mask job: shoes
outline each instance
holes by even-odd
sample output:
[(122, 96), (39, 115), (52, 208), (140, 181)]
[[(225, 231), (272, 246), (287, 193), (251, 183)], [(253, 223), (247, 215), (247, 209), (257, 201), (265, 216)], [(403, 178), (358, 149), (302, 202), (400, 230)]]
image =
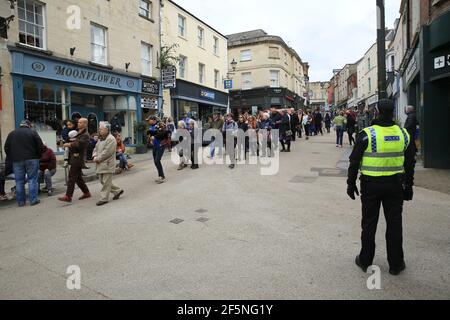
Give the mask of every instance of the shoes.
[(191, 168), (193, 170), (199, 169), (199, 165), (192, 165)]
[(362, 269), (362, 271), (366, 273), (367, 272), (367, 268), (369, 267), (364, 266), (360, 260), (360, 259), (359, 255), (358, 255), (355, 260), (355, 264), (360, 268)]
[(72, 199), (66, 195), (57, 199), (60, 201), (63, 202), (71, 203), (72, 201)]
[(35, 202), (30, 204), (31, 207), (38, 205), (41, 203), (40, 200), (38, 200)]
[(233, 164), (229, 166), (230, 169), (234, 169), (235, 168), (235, 164), (234, 166)]
[(406, 266), (404, 262), (403, 262), (401, 267), (399, 268), (401, 269), (394, 269), (390, 268), (389, 273), (394, 276), (397, 276), (406, 269)]
[(47, 193), (48, 197), (54, 196), (53, 195), (53, 190), (48, 190)]
[(79, 198), (79, 200), (83, 200), (88, 199), (92, 197), (90, 193), (87, 193), (85, 194)]
[(87, 170), (91, 168), (85, 165), (81, 168), (84, 169), (86, 169)]
[(182, 164), (180, 164), (177, 170), (180, 171), (184, 169), (186, 167)]
[(100, 201), (95, 204), (98, 206), (102, 206), (107, 204), (109, 202), (105, 201)]
[(132, 164), (128, 164), (127, 168), (128, 170), (134, 167), (134, 165)]
[(166, 180), (166, 178), (161, 177), (155, 180), (155, 182), (159, 184), (161, 184), (165, 182)]
[(119, 200), (119, 199), (124, 193), (124, 192), (122, 189), (118, 194), (113, 197), (113, 200)]

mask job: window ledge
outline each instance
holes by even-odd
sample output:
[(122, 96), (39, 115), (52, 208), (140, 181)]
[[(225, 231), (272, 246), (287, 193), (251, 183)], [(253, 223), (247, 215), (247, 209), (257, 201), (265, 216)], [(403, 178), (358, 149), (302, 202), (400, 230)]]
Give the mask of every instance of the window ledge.
[(144, 19), (153, 23), (155, 23), (155, 21), (153, 19), (143, 15), (139, 14), (140, 17)]
[(40, 48), (29, 45), (24, 44), (17, 42), (15, 43), (16, 47), (18, 47), (31, 50), (34, 51), (46, 54), (47, 55), (53, 55), (53, 53), (52, 51)]
[(178, 37), (186, 41), (188, 41), (186, 37), (179, 35), (178, 36)]
[(197, 45), (197, 46), (205, 51), (206, 51), (205, 47), (200, 45)]
[(98, 63), (91, 61), (89, 61), (89, 63), (90, 65), (106, 69), (112, 70), (114, 69), (113, 66), (109, 65), (106, 65)]

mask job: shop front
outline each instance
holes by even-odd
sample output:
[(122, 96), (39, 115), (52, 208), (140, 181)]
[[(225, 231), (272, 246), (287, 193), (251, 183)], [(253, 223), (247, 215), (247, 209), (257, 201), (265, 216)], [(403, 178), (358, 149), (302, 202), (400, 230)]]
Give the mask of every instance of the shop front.
[(228, 104), (228, 94), (224, 92), (201, 86), (181, 80), (177, 80), (176, 88), (171, 88), (171, 104), (173, 107), (174, 119), (176, 122), (186, 117), (206, 123), (211, 116), (215, 113), (219, 113), (223, 115), (227, 112)]
[(113, 131), (119, 132), (128, 144), (135, 144), (134, 123), (141, 119), (140, 97), (141, 87), (141, 79), (112, 72), (108, 70), (36, 53), (13, 47), (9, 47), (12, 57), (12, 76), (14, 87), (14, 106), (15, 126), (18, 127), (23, 119), (31, 120), (33, 126), (52, 149), (62, 151), (57, 147), (61, 140), (61, 132), (64, 120), (84, 117), (89, 120), (89, 134), (96, 134), (99, 121), (110, 121)]
[(422, 31), (420, 41), (423, 60), (421, 61), (420, 84), (418, 93), (420, 105), (421, 131), (422, 150), (423, 156), (424, 166), (428, 168), (450, 169), (450, 128), (449, 124), (450, 120), (450, 33), (442, 30), (450, 30), (450, 11), (449, 11), (436, 18), (431, 24), (424, 27)]

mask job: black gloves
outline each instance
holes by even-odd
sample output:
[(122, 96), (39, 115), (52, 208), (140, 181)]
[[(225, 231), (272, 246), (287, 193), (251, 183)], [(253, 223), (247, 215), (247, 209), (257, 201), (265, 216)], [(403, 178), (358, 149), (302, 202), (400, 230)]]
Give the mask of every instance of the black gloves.
[(353, 200), (355, 200), (356, 199), (355, 194), (358, 196), (360, 195), (357, 187), (356, 184), (349, 184), (347, 187), (347, 193), (349, 197)]
[(413, 200), (413, 194), (414, 196), (413, 187), (411, 186), (405, 185), (403, 188), (403, 195), (404, 201), (409, 201)]

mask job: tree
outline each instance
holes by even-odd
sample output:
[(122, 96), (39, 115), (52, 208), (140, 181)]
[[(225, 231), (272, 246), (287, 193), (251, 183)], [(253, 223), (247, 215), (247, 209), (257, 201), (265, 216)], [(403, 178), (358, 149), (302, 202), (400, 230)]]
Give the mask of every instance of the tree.
[(164, 69), (170, 66), (174, 66), (179, 60), (179, 58), (176, 53), (176, 49), (180, 46), (177, 43), (170, 45), (163, 44), (161, 48), (160, 61), (159, 60), (160, 66), (163, 70)]

